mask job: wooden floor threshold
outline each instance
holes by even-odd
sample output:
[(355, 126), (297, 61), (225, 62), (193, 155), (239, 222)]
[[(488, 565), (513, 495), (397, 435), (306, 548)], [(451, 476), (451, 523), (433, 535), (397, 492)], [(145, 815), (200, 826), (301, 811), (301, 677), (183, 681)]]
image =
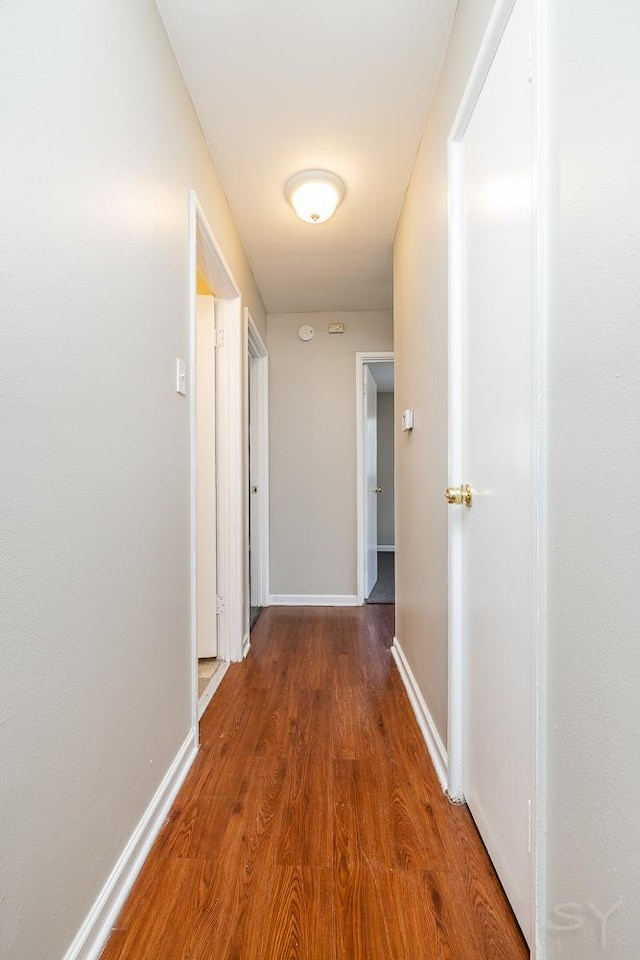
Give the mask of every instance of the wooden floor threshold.
[(251, 654), (243, 664), (231, 664), (201, 721), (201, 749), (167, 821), (138, 878), (103, 953), (103, 960), (523, 960), (530, 955), (467, 809), (450, 804), (442, 792), (390, 652), (394, 606), (367, 606), (355, 608), (268, 608), (253, 629)]

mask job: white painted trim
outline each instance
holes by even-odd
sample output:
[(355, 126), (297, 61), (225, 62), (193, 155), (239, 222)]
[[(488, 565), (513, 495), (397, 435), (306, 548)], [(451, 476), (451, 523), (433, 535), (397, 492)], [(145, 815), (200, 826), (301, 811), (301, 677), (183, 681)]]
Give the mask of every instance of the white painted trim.
[(243, 531), (244, 535), (243, 542), (244, 551), (243, 556), (243, 585), (244, 589), (243, 622), (243, 657), (246, 635), (250, 630), (251, 583), (250, 574), (251, 555), (250, 550), (250, 436), (250, 418), (251, 404), (249, 375), (250, 355), (250, 334), (249, 325), (250, 315), (246, 306), (243, 312), (243, 342), (242, 353), (243, 357), (242, 384), (244, 402), (242, 414), (243, 442), (243, 515), (244, 524)]
[(386, 552), (395, 553), (395, 545), (378, 545), (377, 549), (379, 553), (380, 552)]
[(229, 667), (229, 662), (221, 661), (220, 665), (210, 680), (202, 694), (200, 695), (198, 703), (198, 719), (200, 720), (202, 716), (214, 695)]
[[(265, 607), (269, 605), (270, 548), (269, 505), (270, 501), (269, 482), (269, 368), (267, 348), (249, 311), (245, 308), (245, 325), (247, 337), (247, 379), (245, 394), (247, 404), (245, 457), (247, 465), (249, 461), (249, 409), (253, 397), (255, 418), (253, 422), (256, 449), (252, 451), (254, 466), (254, 475), (260, 500), (258, 546), (256, 559), (257, 573), (256, 596), (257, 606)], [(249, 630), (250, 604), (248, 570), (248, 543), (247, 539), (247, 580), (245, 621), (245, 631)], [(250, 480), (247, 470), (245, 515), (247, 535), (249, 528), (249, 486)], [(255, 362), (255, 374), (251, 387), (252, 398), (249, 393), (248, 367), (251, 357)]]
[(245, 317), (247, 324), (247, 331), (248, 353), (252, 356), (258, 358), (266, 358), (268, 355), (268, 351), (260, 332), (254, 321), (248, 308), (245, 308)]
[(242, 660), (242, 645), (244, 634), (244, 577), (245, 555), (244, 516), (245, 487), (244, 476), (243, 383), (243, 333), (241, 301), (237, 298), (233, 300), (216, 299), (216, 327), (224, 333), (224, 345), (217, 350), (218, 417), (218, 462), (220, 466), (218, 477), (218, 529), (220, 541), (219, 554), (219, 593), (226, 598), (225, 610), (219, 617), (220, 658), (236, 662)]
[(448, 759), (447, 752), (413, 673), (400, 644), (397, 637), (394, 637), (391, 652), (393, 656), (424, 739), (435, 770), (444, 792), (448, 790)]
[[(457, 801), (463, 801), (463, 662), (462, 574), (463, 570), (461, 512), (454, 510), (448, 510), (448, 666), (449, 686), (448, 709), (448, 747), (449, 755), (448, 778), (448, 791), (451, 798)], [(449, 229), (448, 239), (449, 253), (448, 405), (448, 478), (462, 478), (462, 448), (460, 431), (452, 429), (452, 424), (460, 424), (462, 415), (462, 317), (464, 312), (463, 291), (458, 279), (463, 269), (460, 230), (459, 192), (451, 187), (459, 181), (460, 171), (459, 153), (450, 141), (448, 145)], [(456, 479), (455, 483), (464, 481)]]
[(358, 606), (358, 601), (356, 595), (271, 595), (270, 600), (270, 605), (289, 606)]
[(243, 660), (247, 657), (250, 651), (251, 646), (250, 639), (250, 632), (247, 632), (244, 638), (243, 645)]
[(197, 731), (194, 726), (180, 748), (141, 819), (133, 832), (102, 890), (65, 955), (63, 960), (96, 960), (100, 957), (115, 921), (123, 906), (137, 876), (162, 826), (197, 753)]
[[(532, 40), (534, 107), (534, 211), (535, 229), (534, 264), (536, 311), (535, 453), (536, 481), (534, 516), (537, 547), (533, 588), (537, 618), (534, 657), (533, 724), (532, 871), (532, 931), (531, 960), (545, 960), (547, 920), (546, 891), (546, 811), (543, 802), (546, 792), (546, 723), (547, 683), (546, 670), (547, 624), (546, 568), (548, 555), (546, 521), (546, 473), (547, 451), (546, 408), (547, 360), (547, 221), (549, 206), (548, 168), (549, 164), (547, 55), (548, 41), (545, 0), (532, 0)], [(462, 320), (464, 309), (461, 278), (464, 270), (460, 201), (456, 187), (460, 174), (460, 145), (514, 7), (517, 0), (497, 0), (493, 10), (448, 139), (449, 227), (448, 259), (449, 263), (449, 482), (454, 485), (462, 482), (461, 430), (451, 428), (462, 423)], [(449, 510), (449, 704), (448, 727), (449, 763), (449, 796), (455, 800), (464, 800), (463, 767), (463, 677), (462, 513)]]
[(517, 0), (496, 0), (478, 51), (471, 73), (468, 80), (448, 138), (449, 147), (454, 143), (459, 142), (464, 135), (489, 72), (514, 7)]
[(367, 492), (365, 464), (366, 460), (364, 423), (365, 419), (364, 402), (365, 367), (377, 363), (395, 361), (395, 355), (393, 351), (356, 352), (356, 375), (355, 379), (356, 397), (356, 470), (357, 551), (357, 605), (365, 604), (366, 583), (365, 570), (366, 548), (365, 510)]
[(537, 625), (534, 664), (534, 715), (533, 719), (534, 757), (532, 812), (532, 871), (533, 875), (532, 960), (544, 960), (547, 956), (548, 916), (547, 875), (547, 809), (544, 801), (547, 791), (547, 669), (548, 656), (547, 609), (548, 524), (547, 519), (548, 430), (547, 425), (548, 341), (548, 220), (550, 208), (549, 159), (551, 148), (549, 136), (549, 73), (548, 54), (550, 47), (547, 0), (533, 0), (532, 47), (532, 61), (535, 129), (534, 213), (535, 223), (534, 269), (537, 324), (536, 362), (537, 452), (537, 508), (535, 520), (537, 531), (537, 573), (536, 594)]
[(191, 717), (192, 727), (198, 731), (198, 684), (197, 639), (196, 627), (197, 621), (197, 436), (196, 409), (196, 331), (197, 297), (198, 243), (198, 201), (192, 190), (189, 195), (188, 228), (188, 273), (189, 339), (188, 376), (187, 389), (189, 406), (190, 456), (190, 551), (189, 564), (190, 592), (189, 605), (190, 629)]

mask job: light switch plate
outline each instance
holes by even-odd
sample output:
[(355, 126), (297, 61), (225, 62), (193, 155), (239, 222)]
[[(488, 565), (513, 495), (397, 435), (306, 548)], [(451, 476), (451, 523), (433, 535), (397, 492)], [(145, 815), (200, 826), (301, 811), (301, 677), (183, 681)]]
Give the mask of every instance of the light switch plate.
[(186, 396), (186, 370), (185, 361), (178, 357), (176, 360), (176, 391), (179, 395)]

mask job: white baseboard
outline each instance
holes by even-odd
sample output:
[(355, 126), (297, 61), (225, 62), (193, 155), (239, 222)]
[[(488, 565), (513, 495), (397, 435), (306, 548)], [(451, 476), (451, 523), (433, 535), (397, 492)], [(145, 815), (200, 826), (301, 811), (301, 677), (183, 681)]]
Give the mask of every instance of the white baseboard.
[(247, 632), (244, 638), (242, 652), (242, 658), (245, 659), (249, 653), (251, 644), (250, 641), (250, 632)]
[(379, 552), (388, 552), (395, 553), (395, 545), (378, 545), (377, 550)]
[(398, 668), (419, 726), (426, 743), (434, 768), (444, 791), (448, 790), (448, 761), (447, 752), (441, 739), (429, 710), (397, 637), (394, 637), (391, 651)]
[(299, 606), (357, 606), (357, 597), (354, 595), (272, 595), (270, 598), (270, 605)]
[(198, 700), (198, 719), (201, 719), (214, 694), (218, 688), (229, 667), (229, 662), (222, 661), (220, 666), (213, 675)]
[(64, 960), (96, 960), (100, 957), (115, 921), (145, 860), (196, 755), (198, 750), (196, 730), (192, 729), (178, 752), (145, 812), (130, 838), (106, 883), (65, 955)]

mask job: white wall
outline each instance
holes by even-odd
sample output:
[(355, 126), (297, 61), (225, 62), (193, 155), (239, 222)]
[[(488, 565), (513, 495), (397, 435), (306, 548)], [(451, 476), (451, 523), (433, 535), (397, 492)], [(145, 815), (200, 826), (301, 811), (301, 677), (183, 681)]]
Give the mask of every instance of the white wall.
[(265, 313), (152, 0), (62, 0), (58, 2), (6, 0), (0, 12), (2, 51), (0, 239), (1, 524), (0, 685), (3, 788), (0, 795), (0, 955), (21, 960), (49, 960), (63, 956), (190, 728), (189, 597), (189, 452), (188, 403), (174, 391), (175, 357), (187, 353), (187, 204), (189, 188), (195, 187), (257, 323), (265, 330)]
[(443, 493), (448, 484), (447, 393), (447, 138), (493, 5), (493, 0), (459, 0), (448, 48), (398, 228), (394, 250), (394, 325), (396, 409), (415, 409), (415, 427), (411, 433), (396, 433), (396, 632), (428, 704), (442, 740), (447, 740), (448, 660), (447, 583), (447, 508)]
[(394, 510), (394, 394), (389, 392), (378, 392), (377, 401), (377, 465), (378, 485), (383, 488), (383, 493), (378, 496), (377, 528), (379, 545), (390, 546), (395, 545)]
[[(270, 314), (268, 320), (268, 340), (270, 371), (271, 555), (271, 593), (275, 595), (307, 595), (356, 596), (356, 454), (355, 355), (357, 351), (392, 350), (392, 320), (389, 312), (349, 312), (345, 313)], [(311, 324), (317, 333), (312, 343), (303, 343), (297, 335), (301, 324)], [(328, 335), (329, 322), (344, 322), (345, 334)]]
[[(634, 0), (606, 4), (593, 0), (547, 1), (550, 49), (549, 82), (551, 168), (549, 234), (549, 621), (549, 900), (553, 924), (566, 927), (570, 923), (552, 912), (561, 904), (574, 903), (575, 929), (549, 933), (549, 958), (562, 960), (637, 960), (640, 950), (640, 750), (640, 522), (634, 481), (640, 470), (640, 130), (638, 121), (640, 8)], [(601, 945), (599, 914), (606, 914), (615, 904)]]

